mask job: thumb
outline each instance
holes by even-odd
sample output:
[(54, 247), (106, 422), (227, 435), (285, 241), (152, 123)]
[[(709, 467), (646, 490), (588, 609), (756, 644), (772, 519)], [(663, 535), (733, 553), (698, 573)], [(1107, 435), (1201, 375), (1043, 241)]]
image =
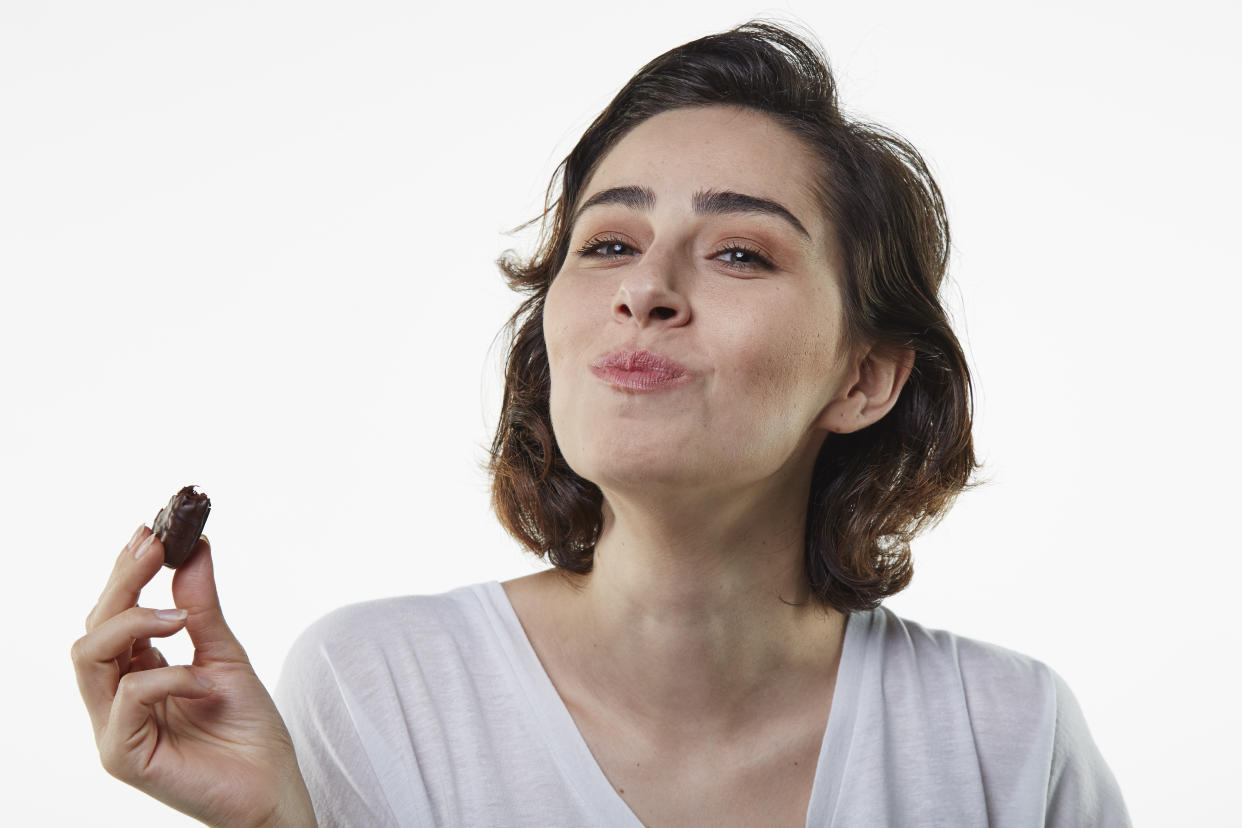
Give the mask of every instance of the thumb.
[(198, 665), (214, 661), (238, 661), (248, 663), (248, 656), (224, 620), (215, 583), (210, 544), (205, 536), (201, 536), (187, 561), (176, 569), (172, 582), (172, 592), (175, 606), (188, 611), (185, 627), (195, 648), (194, 663)]

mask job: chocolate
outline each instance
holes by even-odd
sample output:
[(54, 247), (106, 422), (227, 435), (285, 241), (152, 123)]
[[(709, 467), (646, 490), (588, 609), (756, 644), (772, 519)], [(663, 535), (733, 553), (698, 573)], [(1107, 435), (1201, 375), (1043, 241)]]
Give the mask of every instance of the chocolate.
[(194, 492), (195, 485), (190, 485), (183, 488), (171, 498), (166, 506), (158, 512), (152, 526), (153, 535), (158, 536), (164, 547), (164, 565), (174, 569), (186, 561), (194, 550), (196, 542), (201, 535), (210, 511), (210, 500), (206, 494)]

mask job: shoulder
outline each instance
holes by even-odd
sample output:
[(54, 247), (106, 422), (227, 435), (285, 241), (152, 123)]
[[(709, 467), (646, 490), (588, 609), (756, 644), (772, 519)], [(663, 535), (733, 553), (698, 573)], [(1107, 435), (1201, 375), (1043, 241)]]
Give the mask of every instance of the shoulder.
[(477, 661), (487, 654), (476, 644), (486, 632), (486, 582), (435, 595), (410, 595), (355, 603), (330, 611), (309, 625), (296, 639), (287, 654), (274, 697), (295, 747), (301, 769), (322, 824), (359, 825), (437, 824), (454, 821), (437, 812), (436, 791), (444, 786), (441, 769), (464, 767), (449, 744), (449, 733), (464, 732), (480, 708), (468, 695)]
[(883, 699), (883, 718), (894, 722), (920, 742), (941, 744), (946, 738), (960, 742), (964, 754), (976, 755), (985, 764), (1009, 765), (1014, 744), (1025, 744), (1039, 766), (1051, 758), (1059, 705), (1058, 692), (1064, 685), (1049, 666), (1038, 659), (1009, 648), (919, 624), (882, 607), (866, 615), (863, 698), (876, 693)]
[(293, 648), (297, 650), (324, 648), (336, 651), (361, 647), (372, 650), (393, 645), (404, 645), (413, 640), (424, 640), (461, 633), (477, 623), (481, 608), (479, 594), (487, 584), (475, 584), (439, 594), (397, 596), (350, 604), (330, 611), (309, 625), (296, 639)]
[(435, 595), (410, 595), (378, 599), (347, 605), (328, 612), (305, 628), (291, 645), (281, 672), (280, 685), (283, 696), (304, 695), (316, 686), (363, 686), (381, 677), (393, 679), (434, 663), (459, 662), (463, 652), (476, 647), (485, 633), (484, 582)]
[(1092, 737), (1080, 705), (1064, 678), (1045, 662), (1010, 648), (918, 624), (883, 607), (862, 615), (866, 690), (883, 699), (883, 718), (899, 719), (904, 728), (927, 739), (943, 757), (948, 745), (957, 744), (961, 768), (975, 767), (992, 794), (989, 807), (996, 813), (1044, 813), (1048, 825), (1129, 825), (1118, 784)]
[(885, 677), (918, 679), (925, 686), (929, 683), (947, 691), (956, 690), (969, 697), (981, 708), (1008, 708), (1018, 705), (1054, 708), (1059, 691), (1067, 689), (1054, 670), (1041, 660), (1001, 645), (926, 626), (899, 616), (884, 606), (869, 614), (868, 649), (879, 654)]

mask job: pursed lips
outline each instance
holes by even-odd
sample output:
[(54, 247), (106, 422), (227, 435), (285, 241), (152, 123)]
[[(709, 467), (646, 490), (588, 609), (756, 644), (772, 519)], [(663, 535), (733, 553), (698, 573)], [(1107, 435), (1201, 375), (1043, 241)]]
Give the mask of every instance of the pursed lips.
[(683, 385), (694, 377), (684, 366), (669, 358), (644, 349), (618, 349), (602, 355), (592, 363), (591, 370), (596, 376), (620, 390), (631, 392), (644, 392), (665, 390)]

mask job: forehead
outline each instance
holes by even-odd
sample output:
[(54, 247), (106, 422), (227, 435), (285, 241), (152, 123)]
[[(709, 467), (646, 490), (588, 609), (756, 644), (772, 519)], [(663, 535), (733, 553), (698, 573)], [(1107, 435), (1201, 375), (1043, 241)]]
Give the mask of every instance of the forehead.
[(644, 121), (627, 133), (604, 157), (579, 197), (580, 204), (594, 193), (613, 186), (644, 185), (667, 197), (659, 200), (661, 207), (672, 198), (676, 209), (688, 209), (692, 192), (704, 190), (729, 190), (785, 204), (815, 236), (821, 212), (811, 189), (819, 173), (815, 159), (805, 143), (772, 117), (752, 109), (733, 106), (706, 106), (665, 111)]

